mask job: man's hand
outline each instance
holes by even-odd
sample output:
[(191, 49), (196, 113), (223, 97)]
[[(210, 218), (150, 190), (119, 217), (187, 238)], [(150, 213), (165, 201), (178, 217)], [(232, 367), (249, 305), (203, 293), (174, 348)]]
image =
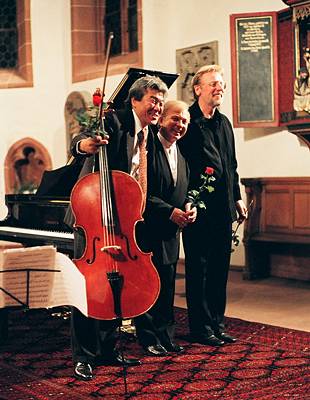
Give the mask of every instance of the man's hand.
[(248, 218), (248, 211), (243, 201), (242, 200), (238, 200), (236, 203), (236, 207), (238, 214), (238, 222), (241, 223), (246, 219)]
[(197, 208), (195, 207), (192, 208), (192, 203), (187, 203), (185, 204), (185, 208), (187, 219), (187, 223), (191, 223), (195, 222), (197, 215)]
[(174, 208), (172, 213), (170, 216), (170, 220), (179, 226), (179, 228), (183, 229), (187, 224), (188, 222), (188, 218), (185, 211), (182, 210), (178, 208)]
[(188, 225), (188, 224), (193, 223), (196, 219), (197, 215), (197, 211), (196, 207), (191, 208), (192, 204), (188, 202), (185, 206), (185, 213), (182, 209), (174, 208), (174, 209), (170, 217), (170, 220), (176, 224), (182, 229)]
[(96, 154), (99, 150), (100, 146), (108, 144), (108, 137), (104, 138), (103, 140), (101, 136), (96, 136), (92, 137), (89, 137), (80, 141), (78, 147), (81, 152), (89, 154)]

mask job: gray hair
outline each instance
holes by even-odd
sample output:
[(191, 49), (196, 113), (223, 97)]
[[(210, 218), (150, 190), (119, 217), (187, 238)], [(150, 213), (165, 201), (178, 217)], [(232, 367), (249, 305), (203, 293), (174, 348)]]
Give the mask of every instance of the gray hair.
[(138, 101), (140, 101), (143, 97), (149, 88), (151, 90), (156, 90), (160, 92), (164, 95), (164, 98), (166, 98), (168, 94), (168, 88), (166, 84), (158, 77), (156, 76), (146, 75), (136, 80), (130, 88), (128, 94), (128, 96), (126, 100), (126, 103), (130, 103), (130, 100), (133, 98)]
[(221, 66), (214, 64), (210, 65), (206, 65), (201, 67), (196, 73), (192, 79), (191, 84), (192, 89), (195, 99), (199, 98), (198, 97), (195, 92), (194, 86), (195, 88), (195, 86), (200, 84), (200, 80), (203, 75), (210, 72), (216, 72), (220, 73), (223, 78), (223, 76), (224, 72)]

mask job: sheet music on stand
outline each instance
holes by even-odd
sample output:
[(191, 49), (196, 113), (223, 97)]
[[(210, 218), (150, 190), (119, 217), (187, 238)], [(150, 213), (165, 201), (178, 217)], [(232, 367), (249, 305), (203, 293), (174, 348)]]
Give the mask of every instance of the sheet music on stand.
[(87, 316), (86, 284), (84, 277), (69, 258), (62, 253), (58, 253), (53, 246), (36, 246), (36, 247), (9, 249), (0, 252), (0, 308), (15, 306), (23, 306), (26, 308), (48, 308), (66, 305), (72, 305), (79, 309), (83, 314)]

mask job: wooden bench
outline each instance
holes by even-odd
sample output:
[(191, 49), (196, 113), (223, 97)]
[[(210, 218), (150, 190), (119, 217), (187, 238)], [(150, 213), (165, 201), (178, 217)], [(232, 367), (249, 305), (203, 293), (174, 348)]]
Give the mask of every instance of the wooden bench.
[(248, 205), (253, 199), (253, 206), (249, 218), (245, 223), (244, 232), (245, 260), (244, 279), (264, 278), (270, 275), (305, 280), (310, 280), (310, 177), (275, 177), (273, 178), (248, 178), (240, 179), (246, 190)]

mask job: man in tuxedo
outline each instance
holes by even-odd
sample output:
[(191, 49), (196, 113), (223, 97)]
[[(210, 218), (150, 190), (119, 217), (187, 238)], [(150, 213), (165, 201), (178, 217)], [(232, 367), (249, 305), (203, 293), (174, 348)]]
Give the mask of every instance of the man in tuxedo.
[(167, 101), (163, 113), (159, 120), (160, 128), (154, 142), (154, 157), (148, 161), (148, 191), (145, 211), (143, 216), (145, 225), (145, 236), (148, 240), (148, 250), (153, 252), (152, 260), (159, 274), (161, 285), (159, 297), (153, 307), (146, 313), (136, 318), (135, 323), (138, 340), (148, 355), (157, 356), (164, 356), (171, 352), (180, 352), (184, 349), (174, 342), (174, 323), (173, 306), (174, 302), (176, 267), (179, 256), (180, 236), (180, 229), (194, 222), (196, 217), (196, 208), (191, 208), (191, 203), (187, 201), (187, 196), (189, 172), (187, 165), (177, 146), (177, 141), (185, 135), (190, 118), (187, 104), (181, 101)]
[(198, 207), (198, 214), (195, 224), (189, 225), (183, 230), (183, 241), (185, 253), (186, 295), (191, 339), (196, 342), (213, 346), (219, 346), (237, 340), (225, 331), (224, 320), (226, 301), (226, 288), (230, 261), (232, 233), (232, 222), (238, 219), (241, 223), (247, 216), (247, 209), (241, 199), (233, 130), (227, 117), (217, 109), (222, 103), (226, 85), (223, 79), (223, 71), (219, 65), (209, 65), (200, 68), (193, 78), (192, 83), (193, 92), (196, 100), (190, 108), (191, 121), (187, 133), (178, 144), (189, 164), (190, 172), (190, 189), (198, 190), (201, 185), (201, 174), (205, 173), (207, 167), (211, 167), (214, 171), (214, 191), (210, 193), (206, 192), (202, 196), (206, 209)]
[[(105, 119), (105, 128), (109, 136), (107, 147), (109, 170), (121, 170), (139, 179), (139, 159), (140, 147), (138, 141), (138, 134), (143, 128), (147, 136), (147, 151), (152, 155), (153, 147), (153, 127), (157, 122), (163, 110), (164, 103), (168, 90), (167, 85), (155, 76), (147, 76), (137, 79), (129, 90), (127, 106), (124, 110), (108, 112)], [(139, 360), (122, 357), (115, 348), (116, 342), (116, 329), (118, 325), (118, 320), (104, 321), (86, 317), (78, 310), (73, 307), (71, 321), (71, 333), (74, 370), (74, 374), (78, 379), (89, 380), (93, 378), (93, 367), (98, 364), (111, 365), (124, 365), (131, 366), (140, 364)], [(91, 136), (87, 131), (75, 137), (71, 144), (71, 154), (79, 160), (82, 156), (85, 160), (81, 171), (80, 177), (98, 169), (98, 160), (97, 153), (100, 146), (107, 144), (107, 139), (103, 139), (99, 136)], [(75, 234), (74, 247), (74, 255), (76, 259), (81, 257), (85, 248), (85, 242), (84, 235), (78, 230)], [(69, 211), (65, 223), (73, 225), (73, 215)]]

